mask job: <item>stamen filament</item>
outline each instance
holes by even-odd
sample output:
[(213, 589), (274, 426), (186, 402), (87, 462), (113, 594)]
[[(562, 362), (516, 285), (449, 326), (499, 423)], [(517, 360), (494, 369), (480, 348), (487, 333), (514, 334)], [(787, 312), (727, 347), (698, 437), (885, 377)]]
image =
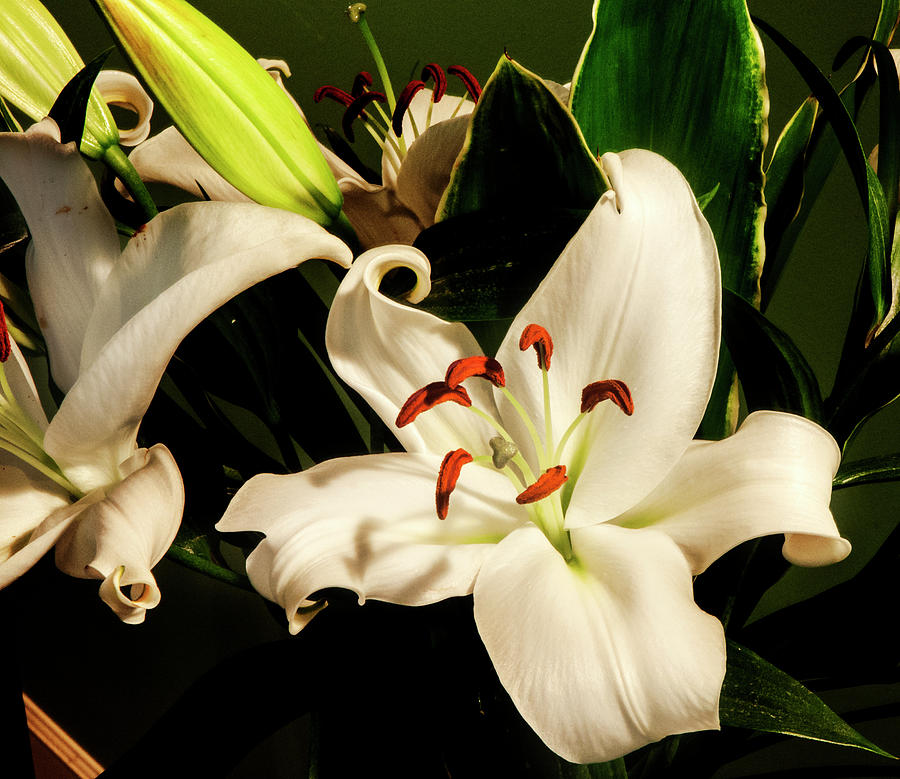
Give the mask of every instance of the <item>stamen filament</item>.
[(545, 425), (545, 436), (546, 448), (548, 453), (554, 439), (553, 433), (550, 398), (550, 394), (548, 372), (545, 366), (542, 370), (543, 394)]
[(588, 412), (585, 412), (578, 415), (573, 421), (565, 432), (556, 449), (553, 456), (553, 460), (558, 462), (562, 459), (562, 455), (571, 435), (586, 416)]
[(466, 100), (466, 96), (464, 95), (459, 98), (457, 105), (449, 118), (451, 119), (456, 117), (459, 111), (464, 105)]
[[(510, 479), (517, 491), (520, 492), (525, 489), (525, 483), (508, 463), (500, 472)], [(473, 463), (483, 466), (488, 467), (492, 470), (498, 470), (494, 467), (491, 455), (480, 455), (473, 458)]]
[[(508, 389), (506, 386), (500, 388), (500, 390), (513, 406), (528, 430), (534, 444), (538, 459), (539, 467), (544, 470), (548, 467), (547, 452), (531, 419), (525, 410)], [(513, 439), (506, 434), (502, 433), (511, 440)]]
[(22, 450), (12, 444), (0, 439), (0, 449), (10, 452), (16, 457), (45, 475), (72, 495), (77, 499), (83, 497), (84, 493), (79, 490), (58, 470), (58, 466), (53, 461), (53, 466), (46, 464), (27, 451)]

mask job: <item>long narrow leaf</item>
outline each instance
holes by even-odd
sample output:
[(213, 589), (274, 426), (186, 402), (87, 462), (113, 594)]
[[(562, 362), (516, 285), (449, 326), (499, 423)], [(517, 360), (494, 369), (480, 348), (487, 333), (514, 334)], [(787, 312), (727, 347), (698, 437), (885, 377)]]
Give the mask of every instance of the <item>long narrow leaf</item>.
[(823, 108), (825, 116), (833, 128), (849, 165), (868, 222), (868, 255), (867, 272), (874, 317), (873, 326), (884, 320), (891, 297), (888, 253), (890, 229), (884, 192), (878, 179), (868, 162), (852, 118), (833, 85), (807, 56), (776, 30), (760, 19), (754, 18), (755, 22), (785, 54), (804, 79)]
[(833, 490), (856, 485), (900, 480), (900, 453), (896, 454), (863, 459), (843, 464), (833, 480)]
[(820, 741), (857, 748), (887, 757), (893, 757), (853, 729), (828, 707), (823, 701), (801, 684), (745, 647), (733, 641), (728, 641), (727, 669), (720, 700), (720, 719), (722, 724)]
[(804, 174), (818, 109), (818, 102), (810, 96), (800, 106), (779, 136), (766, 172), (765, 195), (767, 206), (765, 230), (766, 260), (761, 279), (761, 309), (765, 311), (787, 261), (787, 253), (779, 251), (780, 245), (790, 226), (800, 211), (804, 196)]
[(817, 380), (806, 359), (787, 334), (780, 330), (743, 299), (728, 290), (724, 290), (723, 306), (723, 336), (737, 368), (749, 410), (770, 409), (792, 412), (820, 422), (823, 417), (823, 404)]

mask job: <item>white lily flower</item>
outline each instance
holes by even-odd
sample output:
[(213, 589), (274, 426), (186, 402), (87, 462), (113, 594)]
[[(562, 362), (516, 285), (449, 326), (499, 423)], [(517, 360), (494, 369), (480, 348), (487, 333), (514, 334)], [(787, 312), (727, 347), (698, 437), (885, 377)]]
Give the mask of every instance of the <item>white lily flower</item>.
[[(720, 276), (713, 237), (682, 175), (651, 152), (633, 151), (602, 158), (611, 186), (515, 321), (494, 360), (482, 357), (469, 330), (389, 300), (378, 292), (379, 281), (391, 267), (411, 267), (420, 281), (410, 300), (419, 301), (428, 293), (428, 262), (412, 247), (383, 247), (358, 258), (340, 287), (329, 317), (326, 343), (336, 371), (384, 418), (408, 452), (333, 460), (292, 476), (258, 475), (240, 490), (217, 526), (222, 531), (260, 530), (266, 536), (247, 561), (250, 580), (263, 595), (285, 607), (291, 632), (300, 631), (322, 604), (315, 594), (328, 587), (345, 587), (365, 598), (415, 606), (474, 592), (475, 622), (501, 680), (524, 718), (551, 749), (574, 762), (607, 761), (669, 734), (718, 727), (718, 699), (726, 665), (723, 626), (693, 603), (692, 578), (728, 549), (756, 535), (785, 532), (785, 556), (803, 565), (835, 562), (850, 552), (829, 511), (830, 485), (840, 454), (829, 433), (805, 419), (771, 411), (751, 415), (737, 434), (723, 442), (692, 442), (713, 385), (719, 339)], [(540, 370), (528, 348), (537, 348)]]
[(390, 300), (378, 292), (379, 281), (390, 268), (409, 267), (418, 277), (413, 303), (429, 291), (429, 262), (412, 247), (382, 247), (358, 257), (337, 293), (328, 321), (327, 347), (336, 371), (366, 399), (408, 451), (332, 460), (297, 475), (257, 475), (239, 491), (216, 527), (223, 531), (261, 530), (266, 537), (247, 559), (247, 571), (258, 592), (285, 607), (291, 632), (298, 632), (323, 604), (315, 593), (331, 586), (351, 589), (360, 597), (414, 606), (474, 592), (474, 619), (501, 681), (526, 721), (552, 750), (572, 762), (607, 761), (670, 734), (718, 727), (718, 703), (726, 661), (723, 626), (693, 603), (692, 578), (728, 549), (752, 537), (784, 532), (786, 558), (806, 566), (835, 562), (850, 552), (829, 511), (831, 482), (840, 451), (828, 433), (807, 419), (771, 411), (750, 415), (737, 434), (722, 442), (692, 442), (713, 385), (720, 331), (720, 274), (714, 239), (686, 182), (673, 166), (652, 152), (636, 150), (602, 157), (611, 186), (511, 326), (494, 360), (482, 356), (468, 329)]
[(253, 284), (315, 256), (350, 265), (350, 250), (311, 221), (286, 211), (251, 204), (189, 203), (159, 215), (135, 234), (121, 251), (116, 228), (98, 193), (95, 181), (73, 144), (60, 145), (58, 127), (47, 119), (25, 133), (0, 133), (0, 175), (15, 196), (32, 234), (25, 267), (36, 313), (47, 344), (52, 375), (65, 396), (53, 419), (47, 421), (26, 363), (14, 342), (0, 367), (0, 588), (20, 576), (55, 544), (57, 565), (72, 576), (103, 579), (99, 594), (125, 622), (139, 622), (160, 597), (151, 569), (168, 549), (180, 523), (185, 495), (178, 467), (165, 445), (137, 448), (137, 431), (167, 364), (182, 338), (200, 321), (227, 300)]
[[(474, 102), (469, 99), (444, 95), (439, 102), (432, 103), (433, 91), (426, 88), (416, 93), (403, 117), (403, 131), (399, 139), (392, 128), (378, 141), (383, 145), (381, 185), (371, 184), (326, 146), (318, 144), (344, 197), (344, 211), (353, 226), (362, 245), (367, 248), (392, 243), (412, 243), (418, 233), (434, 223), (437, 207), (449, 181), (453, 164), (463, 144)], [(212, 169), (175, 128), (168, 128), (135, 148), (128, 157), (145, 181), (168, 183), (200, 197), (204, 191), (213, 200), (239, 201), (249, 199)], [(284, 61), (261, 59), (260, 63), (284, 89), (282, 75), (291, 75)], [(303, 113), (299, 105), (291, 98), (298, 112)]]

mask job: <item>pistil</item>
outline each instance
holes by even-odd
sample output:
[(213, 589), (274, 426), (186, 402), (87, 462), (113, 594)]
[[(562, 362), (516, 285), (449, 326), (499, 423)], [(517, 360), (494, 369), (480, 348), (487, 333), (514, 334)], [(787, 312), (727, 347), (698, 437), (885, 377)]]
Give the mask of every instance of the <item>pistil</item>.
[[(569, 460), (571, 475), (561, 461), (573, 433), (591, 411), (603, 401), (610, 400), (628, 417), (634, 413), (634, 404), (629, 387), (620, 379), (608, 379), (589, 383), (582, 391), (580, 412), (566, 430), (559, 442), (555, 445), (551, 417), (551, 401), (548, 374), (554, 347), (549, 332), (538, 324), (528, 324), (520, 335), (519, 346), (522, 351), (534, 348), (542, 375), (545, 423), (544, 440), (540, 439), (534, 422), (506, 385), (505, 373), (497, 359), (481, 355), (463, 358), (450, 363), (443, 381), (434, 382), (413, 393), (404, 404), (397, 418), (398, 427), (409, 424), (420, 414), (443, 402), (452, 401), (465, 407), (498, 433), (488, 441), (493, 454), (474, 456), (461, 448), (448, 453), (441, 464), (436, 487), (436, 505), (438, 516), (443, 520), (449, 512), (449, 497), (456, 485), (463, 465), (471, 462), (488, 467), (492, 466), (506, 475), (517, 488), (516, 502), (527, 510), (529, 518), (546, 536), (568, 563), (575, 559), (569, 535), (565, 528), (565, 507), (586, 450), (579, 448)], [(462, 383), (470, 379), (481, 379), (491, 382), (507, 399), (522, 421), (531, 438), (541, 473), (537, 478), (513, 438), (498, 419), (473, 404)]]
[(388, 104), (393, 112), (396, 106), (396, 100), (385, 62), (365, 17), (367, 6), (363, 3), (353, 3), (347, 9), (347, 14), (351, 21), (357, 25), (372, 55), (384, 88)]

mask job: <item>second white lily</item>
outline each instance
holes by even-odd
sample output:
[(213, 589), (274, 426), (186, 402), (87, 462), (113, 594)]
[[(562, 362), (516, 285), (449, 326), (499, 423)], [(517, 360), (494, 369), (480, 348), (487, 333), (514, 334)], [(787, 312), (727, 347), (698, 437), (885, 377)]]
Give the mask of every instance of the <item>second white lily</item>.
[(309, 220), (286, 211), (251, 204), (191, 203), (160, 214), (135, 234), (122, 252), (114, 222), (99, 196), (95, 181), (73, 144), (60, 145), (58, 127), (46, 119), (26, 133), (0, 133), (0, 175), (15, 197), (32, 233), (26, 269), (37, 318), (46, 341), (53, 379), (66, 396), (48, 424), (24, 359), (13, 342), (0, 377), (0, 588), (19, 577), (55, 544), (57, 565), (71, 576), (102, 579), (100, 595), (125, 622), (139, 622), (160, 597), (151, 569), (167, 551), (180, 523), (185, 493), (178, 468), (166, 446), (136, 447), (138, 428), (171, 356), (185, 335), (217, 307), (252, 284), (317, 256), (348, 266), (352, 255), (343, 243)]

